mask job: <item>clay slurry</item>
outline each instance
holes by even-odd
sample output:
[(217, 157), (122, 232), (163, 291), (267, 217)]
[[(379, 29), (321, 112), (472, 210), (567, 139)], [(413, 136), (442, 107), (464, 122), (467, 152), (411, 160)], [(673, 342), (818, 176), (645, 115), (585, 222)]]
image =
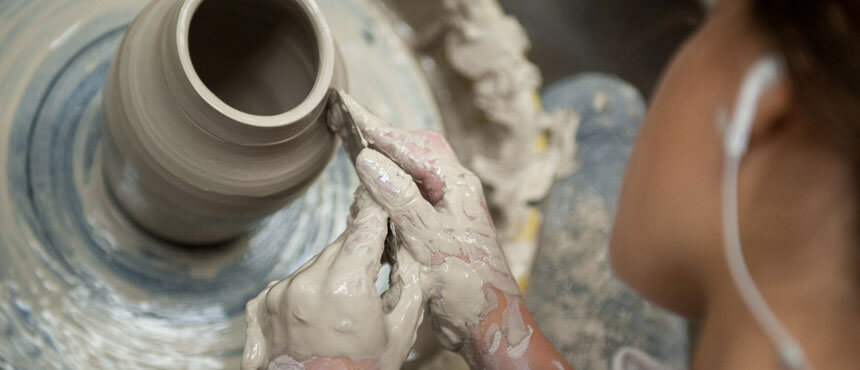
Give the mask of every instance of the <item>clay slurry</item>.
[(251, 114), (265, 116), (277, 115), (288, 111), (301, 103), (312, 89), (319, 67), (318, 55), (312, 52), (318, 48), (310, 21), (290, 2), (265, 0), (243, 1), (209, 0), (201, 3), (190, 22), (189, 45), (191, 59), (196, 72), (205, 85), (223, 102), (240, 111)]

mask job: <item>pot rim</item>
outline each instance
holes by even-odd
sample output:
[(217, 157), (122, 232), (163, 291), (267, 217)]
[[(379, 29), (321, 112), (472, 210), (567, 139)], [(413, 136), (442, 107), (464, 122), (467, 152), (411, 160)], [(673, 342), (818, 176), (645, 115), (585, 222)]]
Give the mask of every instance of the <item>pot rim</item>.
[(333, 37), (329, 27), (316, 1), (312, 0), (283, 0), (295, 3), (312, 26), (314, 38), (317, 46), (318, 60), (317, 74), (312, 89), (301, 103), (282, 113), (275, 115), (257, 115), (243, 112), (227, 104), (209, 89), (200, 78), (195, 69), (191, 60), (188, 40), (191, 21), (198, 7), (204, 0), (185, 0), (180, 10), (177, 26), (176, 41), (180, 64), (183, 72), (188, 78), (192, 86), (202, 99), (219, 112), (236, 121), (250, 126), (268, 128), (283, 127), (299, 121), (311, 115), (324, 102), (333, 79), (335, 66), (335, 50)]

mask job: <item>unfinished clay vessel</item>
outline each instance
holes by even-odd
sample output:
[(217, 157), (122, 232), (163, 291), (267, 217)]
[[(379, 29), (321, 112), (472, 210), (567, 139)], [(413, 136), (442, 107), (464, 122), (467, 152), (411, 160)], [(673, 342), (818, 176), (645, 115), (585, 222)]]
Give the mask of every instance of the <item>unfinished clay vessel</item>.
[(186, 244), (213, 244), (235, 238), (300, 195), (326, 166), (336, 148), (336, 138), (324, 126), (325, 94), (330, 87), (345, 88), (345, 76), (330, 30), (313, 0), (154, 0), (140, 13), (123, 38), (110, 67), (104, 94), (104, 174), (110, 189), (119, 204), (140, 226), (165, 239)]

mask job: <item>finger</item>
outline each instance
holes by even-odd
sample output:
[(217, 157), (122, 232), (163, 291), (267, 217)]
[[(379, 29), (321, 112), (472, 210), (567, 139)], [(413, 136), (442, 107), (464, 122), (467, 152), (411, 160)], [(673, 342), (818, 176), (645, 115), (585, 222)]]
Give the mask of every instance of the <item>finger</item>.
[(392, 270), (392, 288), (383, 295), (384, 306), (387, 313), (385, 317), (389, 341), (389, 345), (382, 359), (383, 363), (400, 364), (407, 356), (416, 338), (417, 331), (423, 319), (426, 300), (422, 292), (420, 277), (420, 266), (405, 249), (401, 248), (397, 251), (396, 263)]
[(427, 144), (422, 136), (395, 128), (389, 123), (372, 113), (345, 93), (338, 91), (336, 100), (351, 116), (363, 137), (370, 145), (390, 158), (414, 178), (421, 190), (422, 195), (432, 204), (436, 204), (441, 200), (444, 181), (439, 170), (439, 165), (452, 161), (446, 152), (439, 152)]
[(364, 266), (375, 276), (375, 271), (378, 267), (384, 248), (384, 241), (388, 231), (387, 222), (388, 218), (386, 211), (374, 201), (364, 186), (359, 186), (354, 195), (354, 201), (350, 209), (350, 216), (347, 222), (347, 228), (343, 236), (343, 246), (338, 257), (340, 263), (346, 263), (355, 267)]
[(436, 212), (432, 205), (420, 195), (420, 191), (412, 178), (393, 162), (380, 153), (370, 149), (365, 149), (359, 155), (356, 162), (357, 171), (362, 182), (366, 187), (371, 196), (380, 206), (386, 210), (394, 223), (399, 228), (403, 228), (404, 232), (423, 231), (430, 229)]

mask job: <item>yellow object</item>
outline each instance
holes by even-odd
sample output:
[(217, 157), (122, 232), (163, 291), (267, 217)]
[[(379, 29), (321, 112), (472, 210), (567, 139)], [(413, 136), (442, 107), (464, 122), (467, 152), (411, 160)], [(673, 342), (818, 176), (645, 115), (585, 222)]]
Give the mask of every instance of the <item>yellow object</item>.
[(548, 148), (549, 144), (549, 140), (546, 134), (544, 133), (539, 136), (536, 141), (536, 148), (538, 152), (542, 152), (546, 150)]
[(521, 229), (517, 237), (518, 240), (532, 240), (536, 237), (539, 226), (540, 226), (541, 216), (540, 212), (534, 207), (530, 207), (529, 210), (528, 220), (525, 224)]
[(528, 286), (528, 279), (527, 277), (523, 277), (519, 279), (518, 279), (517, 283), (520, 291), (523, 293), (525, 293)]
[(537, 91), (538, 90), (533, 90), (532, 93), (532, 99), (534, 107), (538, 110), (542, 110), (542, 102), (540, 96)]
[[(535, 144), (537, 152), (543, 152), (548, 148), (549, 144), (549, 139), (545, 133), (542, 133), (537, 139)], [(533, 90), (531, 94), (532, 98), (532, 103), (536, 111), (539, 111), (543, 110), (542, 103), (540, 96), (537, 91), (538, 90)]]

